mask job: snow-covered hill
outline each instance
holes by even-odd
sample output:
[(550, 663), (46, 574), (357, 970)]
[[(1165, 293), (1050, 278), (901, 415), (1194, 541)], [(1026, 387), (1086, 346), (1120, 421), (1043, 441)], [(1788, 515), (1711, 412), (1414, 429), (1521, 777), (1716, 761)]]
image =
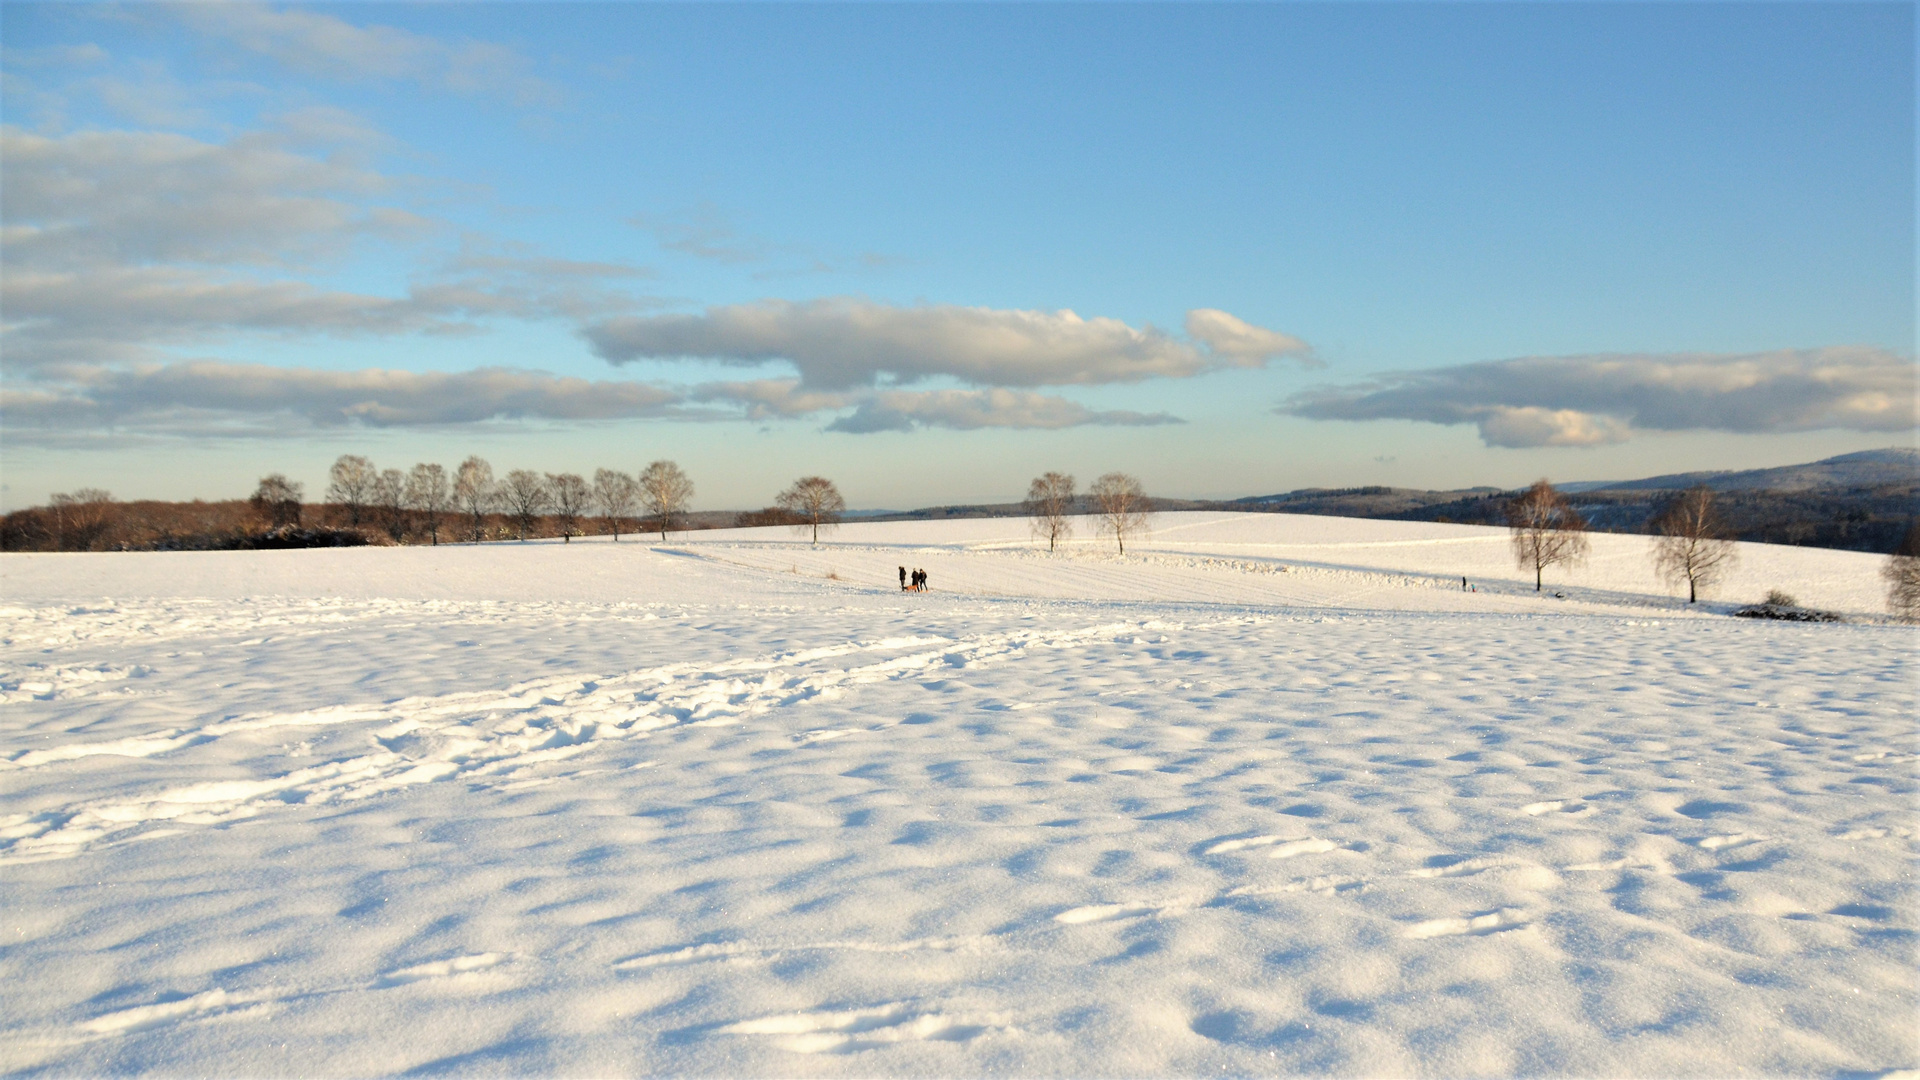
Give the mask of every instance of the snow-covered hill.
[[(1167, 514), (1123, 559), (1087, 536), (1062, 555), (1037, 551), (1018, 520), (846, 525), (816, 550), (782, 529), (474, 547), (0, 557), (0, 910), (0, 1067), (10, 1071), (339, 1075), (406, 1072), (749, 1075), (1250, 1073), (1592, 1075), (1871, 1073), (1920, 1064), (1914, 1033), (1914, 630), (1886, 624), (1756, 624), (1720, 613), (1776, 587), (1839, 611), (1879, 610), (1878, 558), (1749, 544), (1719, 603), (1689, 609), (1651, 576), (1644, 538), (1595, 536), (1592, 561), (1535, 595), (1495, 529), (1322, 518)], [(935, 591), (904, 596), (893, 585), (898, 565), (928, 569)]]

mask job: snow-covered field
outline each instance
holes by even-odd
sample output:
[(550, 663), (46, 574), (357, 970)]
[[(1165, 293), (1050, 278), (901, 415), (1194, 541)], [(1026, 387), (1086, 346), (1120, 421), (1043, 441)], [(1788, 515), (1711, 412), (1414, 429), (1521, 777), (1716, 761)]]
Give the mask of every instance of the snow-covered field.
[[(1304, 517), (1172, 514), (1122, 559), (1088, 542), (1049, 556), (1010, 520), (845, 525), (816, 550), (782, 529), (476, 547), (0, 557), (0, 1070), (18, 1073), (752, 1075), (1865, 1075), (1918, 1066), (1914, 629), (1867, 621), (1828, 626), (1747, 621), (1722, 613), (1777, 586), (1810, 605), (1869, 615), (1881, 609), (1877, 557), (1749, 545), (1719, 604), (1688, 611), (1650, 576), (1644, 538), (1596, 536), (1592, 561), (1535, 596), (1497, 529)], [(898, 565), (928, 569), (935, 591), (902, 596), (894, 582)]]

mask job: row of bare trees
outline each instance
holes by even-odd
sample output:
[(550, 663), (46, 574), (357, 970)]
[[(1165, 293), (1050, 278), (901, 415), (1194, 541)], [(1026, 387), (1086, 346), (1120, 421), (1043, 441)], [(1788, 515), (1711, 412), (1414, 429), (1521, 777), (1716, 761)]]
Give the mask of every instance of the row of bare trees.
[[(1723, 581), (1739, 557), (1730, 529), (1717, 510), (1712, 490), (1702, 484), (1675, 496), (1656, 513), (1649, 523), (1654, 535), (1651, 556), (1657, 575), (1671, 583), (1687, 585), (1689, 604)], [(1536, 592), (1542, 588), (1543, 570), (1558, 563), (1578, 567), (1588, 556), (1587, 523), (1562, 494), (1543, 478), (1508, 504), (1507, 515), (1516, 562), (1536, 573)]]
[[(502, 514), (513, 524), (518, 539), (525, 540), (543, 518), (552, 522), (565, 542), (583, 533), (583, 523), (596, 515), (617, 542), (621, 533), (635, 531), (640, 515), (664, 537), (687, 513), (695, 488), (687, 474), (672, 460), (654, 461), (637, 475), (599, 468), (591, 481), (577, 474), (515, 469), (496, 479), (491, 463), (476, 455), (463, 460), (451, 473), (437, 463), (418, 463), (408, 472), (378, 468), (366, 456), (342, 455), (331, 467), (324, 501), (335, 505), (349, 528), (382, 528), (397, 542), (413, 529), (438, 545), (445, 530), (450, 537), (483, 540), (489, 516)], [(300, 523), (302, 487), (277, 473), (262, 479), (251, 500), (257, 512), (273, 526)]]
[[(1122, 555), (1127, 537), (1145, 531), (1151, 522), (1152, 506), (1139, 480), (1125, 473), (1113, 472), (1100, 476), (1088, 491), (1100, 534), (1113, 536)], [(1061, 541), (1071, 539), (1075, 512), (1078, 508), (1075, 478), (1070, 474), (1051, 471), (1033, 479), (1023, 504), (1034, 536), (1048, 540), (1049, 551), (1055, 551)]]

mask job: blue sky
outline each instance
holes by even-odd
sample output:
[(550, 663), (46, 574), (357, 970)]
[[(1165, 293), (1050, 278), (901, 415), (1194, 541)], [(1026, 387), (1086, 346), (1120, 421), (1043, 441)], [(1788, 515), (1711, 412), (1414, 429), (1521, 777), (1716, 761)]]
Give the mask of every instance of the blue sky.
[(662, 5), (618, 4), (94, 5), (4, 5), (1, 461), (9, 509), (84, 485), (130, 497), (240, 497), (268, 470), (319, 486), (340, 452), (399, 467), (482, 454), (497, 467), (586, 472), (673, 457), (695, 477), (702, 507), (754, 507), (804, 472), (834, 477), (855, 507), (1016, 499), (1039, 471), (1135, 472), (1155, 494), (1220, 498), (1310, 486), (1513, 484), (1778, 464), (1914, 440), (1914, 7), (1906, 4)]

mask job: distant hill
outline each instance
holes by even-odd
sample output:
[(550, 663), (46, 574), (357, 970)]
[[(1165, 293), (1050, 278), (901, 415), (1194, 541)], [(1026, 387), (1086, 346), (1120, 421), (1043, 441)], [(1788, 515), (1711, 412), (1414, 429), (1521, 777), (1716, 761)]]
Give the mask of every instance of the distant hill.
[(1716, 491), (1758, 490), (1797, 492), (1831, 488), (1857, 488), (1920, 482), (1920, 449), (1893, 447), (1846, 454), (1806, 464), (1742, 471), (1709, 471), (1669, 474), (1631, 481), (1589, 481), (1558, 485), (1566, 492), (1658, 490), (1681, 490), (1703, 484)]
[[(1893, 550), (1910, 522), (1920, 515), (1920, 450), (1896, 447), (1842, 455), (1813, 463), (1758, 470), (1679, 473), (1628, 481), (1573, 482), (1559, 485), (1598, 531), (1644, 533), (1649, 519), (1673, 493), (1702, 483), (1722, 494), (1719, 508), (1740, 540), (1882, 552)], [(1511, 491), (1489, 486), (1440, 491), (1379, 486), (1344, 488), (1313, 488), (1222, 501), (1155, 498), (1160, 510), (1224, 510), (1502, 525)], [(1018, 502), (932, 507), (909, 511), (862, 515), (863, 520), (913, 520), (1019, 516), (1025, 512)], [(1076, 512), (1093, 513), (1091, 502), (1082, 497)]]

